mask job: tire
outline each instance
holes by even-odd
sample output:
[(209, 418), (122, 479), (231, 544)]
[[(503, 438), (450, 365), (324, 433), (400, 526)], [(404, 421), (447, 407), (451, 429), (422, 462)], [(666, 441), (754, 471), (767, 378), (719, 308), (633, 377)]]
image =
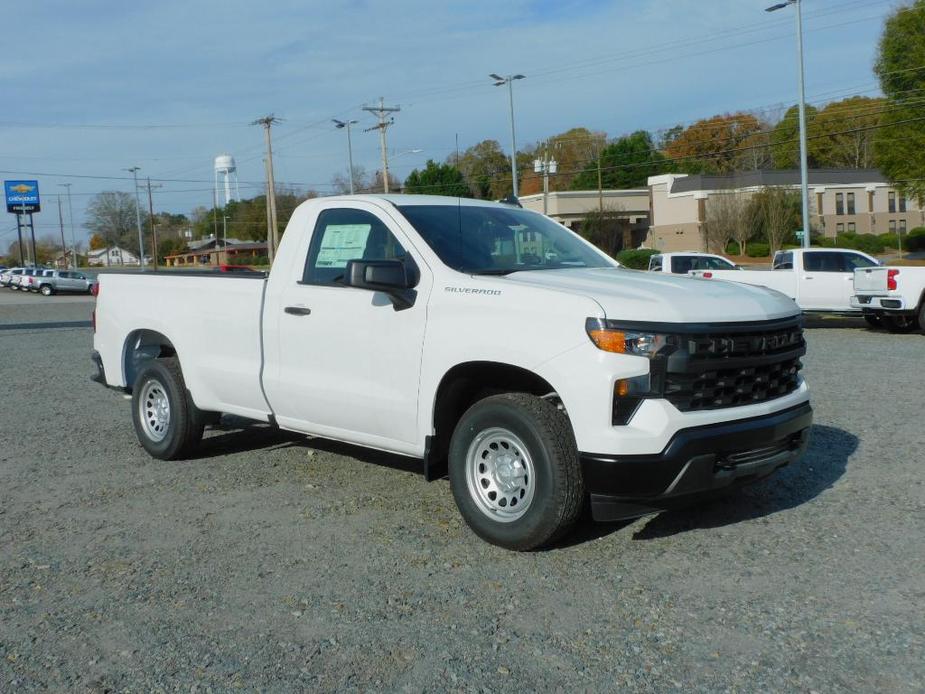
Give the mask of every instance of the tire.
[(925, 336), (925, 299), (920, 301), (917, 313), (918, 322), (920, 331)]
[(51, 296), (54, 292), (53, 288), (49, 285), (45, 284), (47, 285), (43, 285), (39, 288), (39, 292), (44, 296)]
[(132, 417), (136, 435), (143, 448), (153, 457), (164, 460), (174, 460), (186, 458), (195, 450), (202, 438), (204, 424), (202, 412), (193, 403), (186, 388), (178, 360), (173, 357), (151, 360), (140, 370), (133, 385), (132, 402)]
[(883, 325), (890, 333), (899, 334), (904, 334), (912, 332), (919, 328), (919, 323), (917, 315), (891, 315), (882, 317)]
[(863, 317), (870, 327), (877, 328), (882, 328), (883, 326), (882, 318), (880, 316), (873, 314), (864, 314)]
[(569, 530), (581, 512), (585, 494), (575, 439), (567, 416), (549, 401), (524, 393), (507, 393), (484, 398), (468, 409), (460, 419), (451, 438), (449, 453), (449, 478), (455, 501), (464, 520), (475, 533), (487, 542), (512, 550), (527, 551), (549, 544)]

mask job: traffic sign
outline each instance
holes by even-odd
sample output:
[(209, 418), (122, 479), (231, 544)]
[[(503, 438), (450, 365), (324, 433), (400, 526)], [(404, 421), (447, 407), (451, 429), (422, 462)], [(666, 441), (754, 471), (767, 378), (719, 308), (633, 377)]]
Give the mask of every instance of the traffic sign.
[(4, 182), (4, 187), (7, 211), (16, 214), (40, 212), (40, 204), (39, 189), (37, 180), (13, 180)]

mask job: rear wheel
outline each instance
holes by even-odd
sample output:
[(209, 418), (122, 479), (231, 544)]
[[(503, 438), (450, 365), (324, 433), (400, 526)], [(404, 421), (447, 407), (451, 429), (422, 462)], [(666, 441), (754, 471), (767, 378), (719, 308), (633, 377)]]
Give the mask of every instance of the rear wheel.
[(152, 359), (139, 372), (133, 385), (132, 404), (133, 422), (138, 440), (148, 453), (154, 457), (165, 460), (181, 459), (188, 456), (196, 447), (202, 438), (204, 423), (203, 413), (196, 407), (188, 393), (177, 358)]
[(449, 453), (449, 477), (455, 501), (465, 521), (474, 532), (488, 542), (513, 550), (526, 551), (548, 544), (566, 532), (579, 516), (584, 498), (584, 490), (576, 445), (570, 424), (565, 414), (548, 401), (528, 394), (510, 393), (488, 397), (478, 402), (462, 416), (452, 436)]
[(884, 326), (889, 332), (899, 334), (909, 333), (919, 328), (919, 321), (917, 316), (913, 314), (908, 315), (898, 315), (884, 316), (882, 320)]
[(863, 317), (866, 322), (873, 328), (879, 328), (883, 327), (883, 323), (881, 317), (877, 315), (873, 314), (864, 314)]

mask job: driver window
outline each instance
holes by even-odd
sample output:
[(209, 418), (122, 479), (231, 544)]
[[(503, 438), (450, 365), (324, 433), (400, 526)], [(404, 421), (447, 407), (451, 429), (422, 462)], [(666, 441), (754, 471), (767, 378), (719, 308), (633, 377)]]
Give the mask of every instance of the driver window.
[(320, 213), (314, 230), (305, 265), (302, 282), (309, 284), (331, 285), (339, 283), (343, 278), (348, 260), (386, 260), (403, 259), (406, 255), (405, 250), (380, 219), (371, 213), (354, 209), (328, 209)]

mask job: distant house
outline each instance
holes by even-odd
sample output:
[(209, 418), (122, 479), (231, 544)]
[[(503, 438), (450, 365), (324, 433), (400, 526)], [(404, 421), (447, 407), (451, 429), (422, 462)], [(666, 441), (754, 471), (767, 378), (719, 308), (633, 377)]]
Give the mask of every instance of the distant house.
[(76, 254), (76, 263), (74, 263), (75, 255), (73, 250), (69, 249), (63, 254), (59, 254), (54, 258), (53, 263), (54, 267), (60, 269), (66, 269), (73, 266), (79, 266), (86, 263), (87, 259), (86, 255), (79, 253)]
[(87, 255), (88, 265), (93, 266), (139, 266), (139, 259), (131, 251), (115, 246), (100, 249), (90, 250)]
[(165, 264), (169, 267), (177, 267), (203, 265), (216, 265), (232, 263), (237, 259), (250, 262), (254, 259), (267, 255), (267, 244), (263, 242), (251, 242), (230, 238), (226, 239), (211, 237), (188, 242), (188, 250), (165, 256)]

